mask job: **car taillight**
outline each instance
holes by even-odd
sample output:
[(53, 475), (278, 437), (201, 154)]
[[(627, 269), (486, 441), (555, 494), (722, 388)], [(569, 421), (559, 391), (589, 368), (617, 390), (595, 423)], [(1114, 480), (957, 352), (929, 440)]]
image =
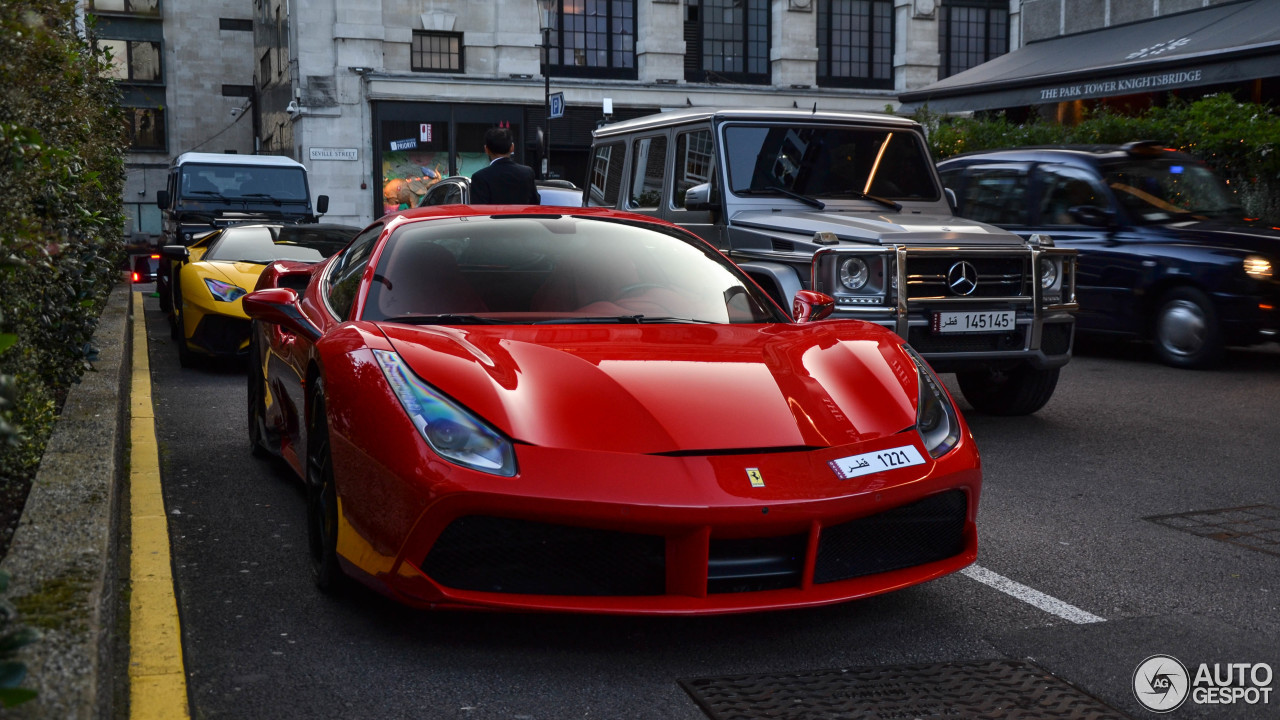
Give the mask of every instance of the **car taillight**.
[(132, 281), (135, 283), (140, 282), (140, 277), (139, 273), (133, 271), (132, 276)]

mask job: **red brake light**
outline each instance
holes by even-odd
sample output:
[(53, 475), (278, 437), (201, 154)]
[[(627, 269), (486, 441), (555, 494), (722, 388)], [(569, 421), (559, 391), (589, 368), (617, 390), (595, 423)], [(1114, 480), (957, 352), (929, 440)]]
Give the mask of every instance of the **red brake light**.
[(132, 274), (132, 281), (136, 283), (140, 282), (140, 278), (139, 273), (135, 272), (133, 273)]

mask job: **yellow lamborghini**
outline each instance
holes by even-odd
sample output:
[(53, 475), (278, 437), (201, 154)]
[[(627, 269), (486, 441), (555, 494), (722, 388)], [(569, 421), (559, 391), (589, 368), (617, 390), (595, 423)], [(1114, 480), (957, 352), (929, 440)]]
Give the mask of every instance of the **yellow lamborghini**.
[(169, 285), (172, 334), (177, 343), (181, 365), (188, 366), (197, 355), (217, 358), (240, 357), (247, 353), (251, 321), (243, 311), (240, 299), (254, 288), (263, 269), (275, 260), (319, 262), (344, 247), (361, 228), (334, 224), (253, 224), (221, 228), (191, 247), (176, 245), (164, 246), (162, 254), (172, 262), (172, 279)]

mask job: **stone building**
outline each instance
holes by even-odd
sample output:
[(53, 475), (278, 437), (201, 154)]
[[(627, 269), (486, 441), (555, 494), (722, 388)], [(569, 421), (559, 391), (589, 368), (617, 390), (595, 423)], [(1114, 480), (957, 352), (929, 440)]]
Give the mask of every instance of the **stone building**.
[[(308, 165), (313, 194), (332, 198), (326, 221), (365, 224), (389, 209), (412, 203), (436, 177), (473, 172), (482, 160), (481, 138), (486, 127), (502, 124), (512, 128), (522, 162), (582, 185), (591, 131), (600, 123), (685, 106), (773, 106), (881, 112), (899, 107), (899, 95), (920, 90), (1022, 46), (1025, 38), (1055, 36), (1218, 3), (1211, 0), (551, 0), (548, 14), (533, 0), (211, 0), (200, 3), (161, 3), (157, 0), (85, 0), (86, 10), (99, 17), (94, 37), (125, 50), (118, 75), (135, 126), (126, 197), (138, 237), (159, 232), (154, 200), (169, 159), (189, 150), (282, 154)], [(548, 100), (554, 97), (559, 117), (548, 120)], [(549, 73), (544, 76), (543, 45), (549, 46)]]

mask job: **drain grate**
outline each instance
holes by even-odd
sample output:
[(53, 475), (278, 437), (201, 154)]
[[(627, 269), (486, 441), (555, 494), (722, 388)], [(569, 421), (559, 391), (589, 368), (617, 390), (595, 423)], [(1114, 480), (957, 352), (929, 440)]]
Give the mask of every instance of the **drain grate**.
[(1200, 536), (1229, 543), (1280, 557), (1280, 508), (1263, 504), (1250, 506), (1149, 517), (1145, 519), (1165, 526)]
[(1123, 719), (1127, 716), (1026, 661), (993, 660), (972, 662), (821, 670), (803, 673), (746, 675), (682, 680), (681, 684), (712, 720), (890, 720), (928, 718), (1037, 720), (1051, 718), (1100, 719), (1109, 718)]

